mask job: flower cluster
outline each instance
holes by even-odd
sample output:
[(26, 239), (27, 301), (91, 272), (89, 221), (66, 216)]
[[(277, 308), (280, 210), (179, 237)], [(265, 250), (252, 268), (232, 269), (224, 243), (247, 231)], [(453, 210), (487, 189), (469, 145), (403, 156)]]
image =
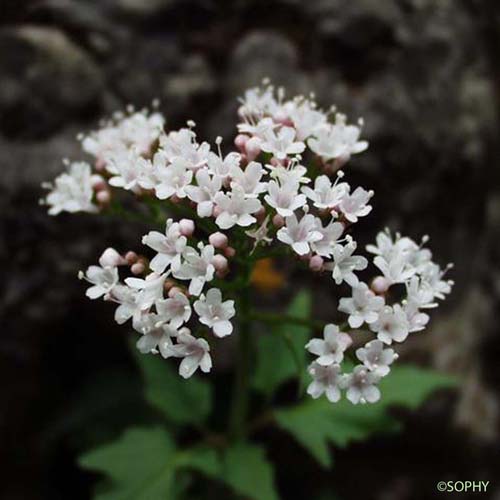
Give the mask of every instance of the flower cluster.
[[(341, 372), (344, 353), (352, 343), (350, 335), (333, 324), (325, 327), (324, 338), (311, 340), (306, 348), (318, 357), (309, 370), (314, 380), (308, 391), (314, 398), (324, 393), (332, 401), (337, 401), (344, 387), (351, 402), (375, 402), (379, 397), (377, 385), (398, 355), (384, 345), (403, 341), (409, 333), (423, 329), (429, 318), (424, 311), (450, 291), (451, 283), (443, 280), (441, 269), (432, 262), (430, 252), (408, 239), (382, 232), (367, 250), (375, 255), (374, 264), (382, 273), (367, 286), (356, 275), (368, 267), (368, 259), (357, 254), (357, 244), (351, 234), (353, 225), (371, 212), (372, 190), (359, 186), (353, 188), (345, 179), (344, 168), (351, 156), (365, 150), (369, 144), (360, 138), (363, 121), (349, 125), (345, 116), (332, 110), (319, 109), (312, 95), (286, 99), (283, 90), (267, 85), (247, 90), (240, 102), (235, 149), (223, 155), (221, 137), (215, 139), (215, 147), (198, 140), (193, 121), (177, 131), (165, 131), (165, 119), (157, 112), (127, 110), (127, 114), (117, 114), (97, 131), (80, 138), (83, 150), (93, 158), (93, 168), (87, 163), (68, 164), (68, 171), (57, 178), (45, 200), (51, 214), (67, 211), (105, 212), (117, 197), (117, 187), (130, 192), (168, 214), (181, 213), (189, 217), (176, 222), (168, 218), (164, 234), (153, 230), (143, 237), (142, 243), (157, 253), (152, 259), (129, 252), (123, 256), (111, 248), (103, 253), (99, 266), (91, 266), (83, 276), (93, 285), (86, 293), (91, 298), (103, 297), (118, 304), (115, 319), (121, 324), (131, 319), (134, 328), (143, 335), (136, 346), (143, 352), (159, 353), (164, 357), (181, 357), (180, 374), (187, 378), (197, 369), (208, 372), (212, 366), (206, 326), (219, 338), (233, 332), (234, 301), (222, 299), (222, 284), (236, 281), (233, 271), (252, 253), (254, 258), (266, 256), (267, 247), (273, 243), (317, 273), (330, 273), (337, 286), (345, 282), (352, 290), (352, 297), (340, 299), (339, 311), (347, 314), (350, 328), (365, 326), (378, 337), (355, 352), (360, 363), (349, 375)], [(388, 289), (398, 284), (406, 288), (406, 299), (400, 303), (387, 304)], [(129, 267), (131, 276), (119, 282), (118, 266)], [(213, 280), (220, 285), (205, 290)]]

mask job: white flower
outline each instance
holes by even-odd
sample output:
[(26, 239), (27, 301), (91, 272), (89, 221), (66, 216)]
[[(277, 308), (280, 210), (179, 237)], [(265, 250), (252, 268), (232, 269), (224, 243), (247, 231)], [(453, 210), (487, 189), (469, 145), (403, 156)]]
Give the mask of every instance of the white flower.
[(177, 337), (177, 343), (169, 348), (169, 351), (172, 356), (184, 358), (181, 363), (179, 369), (179, 374), (184, 378), (188, 378), (192, 376), (199, 367), (206, 374), (212, 369), (212, 361), (209, 353), (210, 349), (208, 342), (201, 338), (195, 338), (190, 333), (182, 332)]
[(281, 186), (282, 185), (290, 183), (299, 185), (305, 183), (309, 183), (310, 179), (304, 176), (307, 172), (307, 168), (296, 161), (290, 161), (289, 165), (285, 166), (280, 164), (275, 166), (274, 165), (266, 164), (266, 168), (270, 169), (270, 176), (274, 179), (278, 180)]
[(418, 308), (432, 308), (437, 307), (437, 303), (433, 302), (434, 298), (434, 291), (429, 283), (414, 275), (406, 284), (407, 296), (407, 300), (412, 303), (418, 306)]
[(237, 185), (243, 189), (246, 197), (256, 198), (258, 195), (266, 190), (267, 183), (261, 182), (261, 179), (264, 173), (264, 170), (259, 162), (252, 161), (243, 170), (239, 167), (233, 167), (230, 174), (232, 179), (231, 186), (233, 188)]
[(246, 227), (257, 221), (256, 218), (250, 214), (257, 212), (261, 208), (261, 204), (259, 200), (255, 198), (246, 198), (243, 189), (235, 184), (231, 192), (225, 193), (219, 192), (215, 197), (215, 201), (220, 212), (215, 221), (218, 226), (222, 229), (228, 229), (236, 225)]
[(339, 363), (343, 360), (345, 351), (352, 343), (351, 337), (347, 334), (340, 331), (337, 325), (329, 324), (325, 326), (323, 334), (323, 339), (311, 339), (306, 346), (306, 349), (311, 353), (318, 356), (317, 363), (322, 366), (328, 366), (332, 364)]
[(376, 237), (376, 245), (367, 245), (366, 247), (367, 251), (376, 255), (383, 257), (386, 261), (390, 261), (394, 254), (402, 253), (404, 254), (413, 253), (419, 249), (418, 245), (411, 239), (407, 237), (403, 237), (398, 233), (396, 233), (396, 237), (394, 241), (388, 229), (385, 230), (378, 233)]
[(239, 124), (237, 126), (239, 133), (243, 133), (248, 134), (256, 138), (263, 139), (266, 135), (269, 130), (273, 130), (277, 126), (271, 118), (267, 117), (260, 120), (255, 124), (252, 122), (247, 122)]
[(111, 267), (89, 266), (85, 274), (80, 271), (79, 276), (80, 279), (84, 279), (93, 285), (86, 290), (86, 296), (92, 299), (96, 299), (106, 294), (110, 293), (117, 284), (119, 280), (118, 271), (116, 267)]
[(412, 301), (408, 301), (404, 303), (403, 309), (406, 315), (408, 321), (410, 333), (416, 332), (424, 330), (430, 319), (429, 315), (420, 311), (418, 305)]
[(358, 186), (352, 194), (343, 196), (340, 202), (339, 207), (346, 219), (353, 223), (357, 222), (359, 217), (367, 216), (371, 212), (372, 208), (371, 206), (366, 204), (374, 194), (373, 190), (367, 191)]
[(134, 328), (142, 335), (136, 343), (137, 349), (144, 354), (151, 353), (155, 354), (159, 351), (164, 358), (172, 356), (171, 348), (173, 344), (171, 338), (177, 336), (178, 332), (174, 328), (169, 325), (159, 323), (157, 314), (145, 314), (135, 323)]
[(93, 213), (98, 211), (98, 207), (92, 203), (93, 193), (91, 178), (91, 167), (86, 163), (80, 162), (70, 164), (67, 172), (60, 175), (55, 179), (54, 184), (44, 184), (43, 186), (52, 189), (45, 199), (42, 203), (49, 205), (48, 215), (56, 215), (64, 211), (72, 213), (80, 212), (80, 211)]
[(398, 303), (393, 306), (386, 306), (379, 312), (379, 316), (377, 320), (369, 325), (370, 329), (377, 334), (377, 338), (383, 342), (390, 345), (393, 341), (397, 342), (401, 342), (405, 340), (409, 333), (409, 325), (407, 317), (404, 311)]
[(276, 209), (277, 213), (282, 216), (285, 217), (293, 215), (294, 211), (302, 207), (306, 204), (306, 197), (302, 194), (298, 194), (299, 185), (295, 182), (287, 182), (280, 186), (277, 182), (273, 180), (269, 182), (267, 187), (268, 193), (264, 198), (268, 205)]
[(291, 127), (282, 127), (277, 133), (271, 129), (267, 131), (264, 140), (261, 145), (262, 151), (273, 154), (278, 160), (284, 160), (289, 155), (295, 155), (303, 152), (305, 148), (305, 144), (300, 141), (295, 141), (296, 130)]
[(203, 246), (199, 254), (193, 247), (187, 247), (183, 254), (183, 261), (179, 267), (173, 269), (173, 276), (178, 279), (186, 280), (190, 280), (189, 293), (195, 296), (199, 296), (206, 282), (210, 282), (214, 278), (215, 268), (213, 264), (214, 254), (214, 247), (210, 245)]
[(365, 283), (359, 283), (357, 286), (352, 288), (352, 298), (340, 298), (338, 310), (349, 315), (348, 322), (352, 328), (358, 328), (365, 322), (368, 324), (375, 322), (378, 318), (378, 313), (385, 304), (384, 299), (375, 295), (368, 287)]
[(144, 176), (143, 167), (144, 169), (144, 163), (139, 151), (135, 148), (107, 152), (105, 156), (106, 165), (106, 169), (112, 176), (108, 181), (111, 186), (122, 188), (126, 190), (137, 191)]
[(172, 162), (180, 158), (184, 160), (186, 168), (192, 170), (196, 170), (207, 164), (210, 148), (209, 144), (205, 142), (200, 145), (196, 143), (196, 135), (191, 129), (183, 128), (179, 130), (170, 132), (168, 135), (163, 135), (160, 139), (160, 144), (168, 160)]
[(263, 242), (264, 244), (268, 244), (272, 242), (272, 238), (268, 237), (268, 233), (269, 231), (268, 226), (270, 217), (268, 214), (262, 224), (255, 229), (245, 231), (245, 234), (255, 240), (252, 252), (255, 250), (259, 243)]
[(310, 149), (326, 161), (333, 159), (340, 158), (347, 160), (353, 154), (359, 153), (367, 149), (368, 145), (367, 141), (358, 141), (361, 131), (359, 127), (345, 124), (345, 116), (337, 114), (335, 125), (326, 125), (316, 130), (313, 137), (309, 138), (307, 143)]
[(313, 104), (308, 100), (304, 100), (299, 104), (287, 107), (291, 119), (297, 132), (297, 138), (302, 141), (304, 140), (326, 124), (327, 117), (324, 113), (316, 109)]
[(374, 373), (369, 371), (364, 365), (359, 365), (354, 368), (353, 373), (345, 375), (342, 381), (342, 387), (347, 388), (346, 396), (349, 401), (354, 404), (376, 403), (380, 398), (380, 391), (376, 385), (381, 378)]
[(391, 365), (398, 357), (394, 350), (389, 348), (385, 349), (382, 341), (378, 340), (372, 340), (363, 347), (356, 350), (356, 355), (358, 358), (364, 365), (369, 370), (379, 377), (385, 377), (390, 371), (389, 365)]
[(214, 333), (218, 337), (223, 337), (231, 334), (233, 330), (233, 326), (229, 320), (235, 315), (234, 300), (229, 300), (222, 302), (222, 296), (219, 289), (213, 288), (207, 291), (206, 298), (203, 294), (194, 304), (194, 308), (199, 317), (200, 322), (212, 328)]
[(315, 179), (314, 190), (308, 186), (304, 186), (301, 191), (312, 201), (314, 206), (320, 209), (332, 209), (338, 206), (348, 194), (350, 189), (350, 185), (344, 182), (332, 184), (329, 178), (325, 175), (320, 175)]
[(344, 281), (352, 287), (357, 286), (359, 280), (353, 271), (359, 271), (364, 269), (367, 267), (368, 263), (367, 259), (361, 256), (355, 256), (353, 254), (357, 247), (356, 241), (349, 239), (347, 244), (344, 246), (336, 244), (333, 249), (333, 262), (325, 264), (325, 269), (328, 269), (332, 271), (332, 276), (338, 286)]
[(197, 213), (199, 217), (208, 217), (212, 216), (214, 205), (215, 195), (221, 190), (222, 184), (222, 178), (217, 175), (210, 176), (210, 171), (206, 168), (202, 168), (196, 172), (196, 178), (197, 186), (191, 185), (185, 188), (188, 197), (197, 204)]
[(420, 271), (421, 279), (428, 284), (433, 291), (435, 298), (444, 299), (445, 295), (449, 294), (454, 283), (452, 280), (444, 280), (442, 279), (447, 270), (453, 267), (450, 263), (443, 272), (437, 264), (430, 262)]
[(131, 318), (138, 318), (141, 313), (140, 305), (137, 300), (138, 290), (129, 287), (124, 285), (118, 284), (109, 292), (109, 300), (110, 300), (119, 304), (115, 312), (115, 321), (119, 324), (123, 324)]
[(179, 328), (191, 318), (191, 307), (188, 298), (183, 293), (179, 292), (172, 297), (166, 299), (160, 300), (156, 302), (156, 308), (162, 321), (168, 321), (173, 328)]
[(192, 171), (187, 169), (190, 165), (187, 160), (181, 157), (177, 157), (172, 160), (172, 163), (165, 167), (161, 167), (156, 170), (156, 176), (158, 179), (158, 183), (155, 187), (156, 196), (162, 200), (167, 199), (175, 195), (179, 198), (186, 198), (186, 187), (191, 183), (193, 175)]
[(332, 221), (327, 226), (323, 227), (320, 219), (316, 217), (316, 230), (322, 235), (322, 239), (315, 242), (311, 243), (311, 248), (314, 252), (323, 257), (330, 257), (333, 253), (333, 249), (336, 243), (344, 231), (344, 227), (342, 223)]
[(150, 268), (157, 273), (163, 273), (168, 266), (177, 267), (180, 263), (181, 255), (186, 247), (187, 241), (186, 237), (181, 235), (179, 224), (168, 218), (166, 225), (165, 234), (155, 231), (151, 231), (141, 239), (143, 243), (159, 253), (150, 261)]
[(340, 365), (334, 364), (327, 366), (323, 366), (314, 361), (309, 367), (308, 371), (314, 380), (307, 388), (307, 392), (312, 398), (317, 399), (324, 393), (326, 393), (327, 398), (330, 402), (334, 403), (340, 400), (341, 394), (339, 387), (341, 380)]
[(277, 108), (278, 104), (273, 95), (273, 86), (269, 86), (264, 89), (257, 87), (246, 90), (243, 98), (240, 98), (241, 105), (237, 112), (243, 117), (252, 117), (254, 116), (259, 117), (265, 114), (271, 114)]
[(214, 175), (218, 176), (223, 180), (229, 177), (234, 169), (239, 167), (241, 160), (241, 154), (234, 152), (229, 153), (226, 157), (222, 158), (223, 157), (212, 152), (208, 156), (208, 168)]
[(397, 252), (393, 252), (388, 262), (384, 257), (378, 256), (374, 257), (374, 263), (388, 280), (389, 284), (404, 283), (412, 277), (416, 273), (416, 269), (408, 263), (407, 255), (402, 250)]
[(306, 255), (310, 250), (310, 244), (318, 241), (322, 239), (323, 235), (317, 230), (315, 217), (309, 214), (304, 215), (299, 222), (294, 214), (285, 218), (285, 226), (280, 229), (277, 233), (277, 238), (284, 243), (290, 245), (295, 252), (300, 255)]
[(129, 286), (139, 291), (136, 298), (136, 301), (139, 307), (142, 311), (146, 311), (159, 300), (163, 298), (163, 291), (165, 280), (168, 274), (162, 274), (150, 273), (145, 279), (129, 277), (130, 278), (125, 279), (125, 283)]

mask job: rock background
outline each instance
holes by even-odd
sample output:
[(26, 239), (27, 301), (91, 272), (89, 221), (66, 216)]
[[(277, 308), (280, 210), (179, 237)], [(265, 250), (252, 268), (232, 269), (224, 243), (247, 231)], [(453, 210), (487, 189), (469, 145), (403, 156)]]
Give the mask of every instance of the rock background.
[[(0, 9), (0, 258), (2, 262), (0, 364), (2, 387), (0, 430), (3, 477), (0, 496), (10, 500), (89, 498), (91, 480), (77, 469), (75, 457), (81, 443), (69, 430), (75, 407), (95, 374), (132, 370), (122, 329), (113, 326), (107, 305), (86, 302), (75, 272), (95, 260), (104, 247), (133, 248), (144, 227), (84, 216), (49, 218), (37, 204), (40, 182), (53, 178), (61, 169), (61, 157), (78, 158), (77, 132), (93, 128), (100, 118), (131, 103), (140, 108), (158, 97), (173, 129), (191, 118), (197, 122), (200, 135), (212, 141), (217, 134), (232, 140), (237, 95), (266, 75), (292, 92), (315, 92), (321, 104), (335, 103), (352, 117), (364, 116), (371, 149), (351, 162), (350, 178), (376, 190), (373, 213), (360, 229), (362, 242), (386, 224), (416, 237), (428, 232), (438, 261), (455, 261), (455, 291), (446, 305), (435, 315), (432, 330), (409, 345), (406, 356), (460, 374), (464, 381), (458, 393), (434, 398), (415, 416), (406, 415), (407, 431), (400, 436), (378, 438), (338, 453), (333, 473), (320, 473), (302, 456), (289, 465), (311, 480), (290, 480), (287, 471), (277, 472), (283, 498), (314, 498), (315, 484), (333, 484), (340, 498), (412, 499), (437, 498), (435, 483), (441, 479), (491, 480), (487, 497), (500, 499), (499, 469), (500, 333), (498, 325), (500, 294), (500, 121), (500, 6), (496, 0), (261, 0), (216, 1), (212, 0), (23, 0), (3, 0)], [(276, 437), (276, 453), (301, 454)], [(329, 296), (325, 290), (318, 302), (327, 313)]]

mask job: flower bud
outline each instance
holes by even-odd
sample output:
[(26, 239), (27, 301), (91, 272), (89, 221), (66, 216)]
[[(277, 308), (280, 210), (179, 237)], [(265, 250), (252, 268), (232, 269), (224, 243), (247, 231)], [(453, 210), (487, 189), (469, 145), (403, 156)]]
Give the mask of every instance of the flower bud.
[(125, 255), (125, 259), (127, 263), (127, 264), (131, 265), (137, 262), (138, 258), (138, 256), (135, 252), (131, 251), (128, 251)]
[(232, 247), (229, 246), (224, 249), (224, 253), (226, 257), (231, 258), (235, 256), (236, 252), (236, 250)]
[(215, 248), (223, 249), (227, 247), (228, 243), (228, 239), (226, 235), (220, 232), (212, 233), (209, 237), (209, 243)]
[(245, 146), (246, 154), (249, 162), (253, 160), (260, 154), (261, 150), (261, 149), (260, 145), (261, 143), (260, 139), (256, 137), (252, 137), (246, 142)]
[(272, 221), (274, 226), (278, 229), (284, 226), (285, 225), (285, 221), (282, 215), (277, 214), (273, 217)]
[(241, 151), (245, 151), (245, 146), (248, 140), (249, 140), (249, 136), (248, 136), (244, 134), (241, 134), (237, 135), (234, 141), (235, 146)]
[(371, 283), (371, 288), (374, 293), (379, 294), (384, 294), (389, 289), (390, 285), (390, 283), (388, 279), (383, 276), (376, 276)]
[(179, 225), (180, 231), (183, 236), (190, 237), (194, 233), (195, 227), (194, 221), (189, 219), (182, 219), (179, 221)]
[(99, 263), (101, 267), (114, 267), (127, 264), (127, 262), (114, 248), (108, 247), (102, 254), (99, 259)]
[(138, 261), (132, 265), (130, 271), (131, 269), (132, 274), (136, 275), (140, 275), (144, 273), (145, 269), (145, 266), (143, 262), (142, 261)]
[(111, 193), (106, 189), (107, 190), (102, 190), (96, 193), (96, 199), (100, 205), (108, 205), (111, 200)]
[(258, 223), (261, 224), (264, 220), (266, 215), (266, 211), (264, 207), (261, 207), (254, 215), (256, 218)]
[(213, 215), (214, 217), (218, 217), (222, 212), (221, 208), (217, 205), (215, 205), (213, 209)]
[(97, 158), (95, 162), (95, 170), (101, 172), (99, 171), (104, 171), (106, 164), (105, 160), (101, 158)]
[(221, 272), (226, 271), (228, 267), (228, 263), (227, 258), (220, 254), (216, 254), (212, 260), (212, 263), (216, 270)]
[(315, 272), (319, 272), (321, 271), (323, 267), (324, 261), (322, 257), (318, 255), (313, 255), (310, 260), (309, 262), (309, 266), (311, 270)]
[(101, 175), (95, 174), (91, 176), (91, 185), (95, 192), (103, 190), (107, 188), (107, 184), (105, 180)]
[(171, 298), (180, 293), (182, 294), (184, 293), (182, 289), (179, 287), (173, 286), (168, 292), (168, 297)]

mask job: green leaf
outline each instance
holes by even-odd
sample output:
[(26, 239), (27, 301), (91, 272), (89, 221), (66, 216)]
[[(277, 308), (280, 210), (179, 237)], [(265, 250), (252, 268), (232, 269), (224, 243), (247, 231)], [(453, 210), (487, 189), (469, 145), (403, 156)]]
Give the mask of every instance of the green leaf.
[(80, 457), (79, 464), (84, 468), (101, 472), (107, 476), (106, 480), (98, 486), (95, 497), (96, 500), (167, 500), (176, 498), (179, 482), (175, 475), (181, 469), (195, 470), (211, 478), (221, 478), (222, 466), (216, 451), (205, 446), (198, 446), (178, 451), (170, 436), (163, 428), (130, 428), (119, 439), (89, 452)]
[(141, 354), (134, 345), (133, 349), (135, 357), (143, 375), (145, 395), (146, 400), (155, 408), (165, 415), (169, 421), (182, 425), (193, 424), (201, 424), (208, 416), (211, 410), (212, 393), (210, 385), (196, 376), (186, 380), (179, 376), (173, 365), (171, 360), (166, 360), (159, 356)]
[[(295, 376), (300, 378), (305, 371), (305, 359), (306, 353), (304, 347), (310, 335), (310, 328), (299, 325), (285, 324), (276, 327), (270, 332), (263, 332), (258, 339), (256, 366), (253, 379), (253, 387), (269, 398), (281, 384)], [(309, 318), (311, 313), (311, 294), (307, 291), (300, 291), (289, 306), (286, 314), (303, 319)]]
[(345, 446), (353, 441), (365, 439), (378, 432), (392, 432), (400, 429), (400, 424), (386, 412), (389, 406), (398, 405), (412, 409), (417, 408), (434, 390), (455, 385), (456, 381), (453, 377), (432, 371), (409, 366), (395, 367), (381, 383), (382, 399), (374, 405), (353, 405), (345, 399), (338, 403), (332, 404), (324, 398), (316, 400), (310, 399), (296, 407), (276, 411), (274, 415), (279, 426), (293, 435), (300, 444), (310, 451), (319, 463), (325, 467), (332, 466), (328, 445), (332, 443), (338, 446)]
[(223, 461), (223, 467), (221, 479), (237, 493), (249, 499), (256, 500), (278, 500), (278, 496), (276, 491), (272, 467), (265, 455), (264, 449), (256, 445), (245, 443), (238, 443), (227, 449)]
[(173, 441), (167, 432), (160, 428), (143, 429), (133, 428), (126, 431), (119, 440), (89, 452), (79, 458), (79, 462), (82, 467), (104, 473), (108, 478), (95, 495), (95, 500), (154, 500), (163, 499), (167, 500), (173, 498), (173, 488), (175, 468), (175, 449)]

